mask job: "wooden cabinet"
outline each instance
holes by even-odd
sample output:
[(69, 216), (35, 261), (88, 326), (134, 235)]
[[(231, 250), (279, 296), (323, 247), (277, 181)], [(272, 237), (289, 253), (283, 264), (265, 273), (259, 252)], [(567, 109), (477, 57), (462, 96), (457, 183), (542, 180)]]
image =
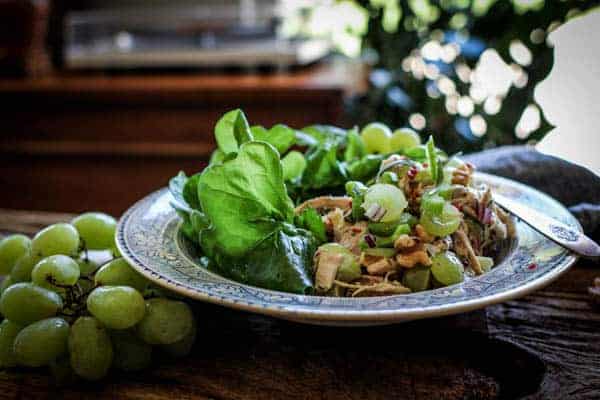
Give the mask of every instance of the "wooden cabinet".
[(297, 128), (314, 123), (343, 123), (343, 101), (346, 96), (362, 89), (364, 74), (360, 66), (337, 61), (293, 72), (265, 74), (214, 74), (167, 76), (163, 75), (111, 76), (55, 76), (36, 79), (0, 80), (0, 184), (1, 190), (0, 207), (80, 212), (86, 210), (99, 209), (119, 214), (144, 195), (167, 184), (168, 179), (180, 170), (190, 173), (200, 170), (214, 147), (213, 128), (216, 121), (225, 111), (239, 107), (245, 111), (251, 123), (269, 126), (282, 122)]

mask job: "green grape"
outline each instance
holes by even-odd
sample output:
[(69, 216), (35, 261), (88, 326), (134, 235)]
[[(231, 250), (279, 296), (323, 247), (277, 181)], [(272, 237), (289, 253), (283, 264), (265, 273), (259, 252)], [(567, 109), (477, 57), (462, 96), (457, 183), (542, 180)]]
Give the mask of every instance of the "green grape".
[(6, 318), (20, 324), (27, 325), (40, 320), (54, 316), (58, 312), (62, 309), (63, 303), (61, 298), (57, 293), (35, 285), (31, 283), (16, 283), (7, 288), (2, 294), (0, 298), (0, 311)]
[(81, 276), (88, 276), (92, 274), (98, 269), (99, 265), (99, 264), (92, 260), (84, 257), (85, 258), (80, 258), (76, 260), (77, 264), (79, 265), (80, 273)]
[(189, 334), (179, 341), (171, 344), (161, 345), (160, 348), (169, 356), (177, 358), (181, 358), (187, 356), (191, 351), (196, 340), (197, 332), (197, 328), (195, 320), (193, 322), (192, 329)]
[(137, 290), (127, 286), (108, 286), (95, 288), (89, 295), (87, 299), (87, 307), (89, 312), (101, 322), (109, 328), (114, 329), (125, 329), (131, 327), (140, 321), (144, 316), (146, 310), (144, 298)]
[(27, 254), (20, 258), (14, 266), (11, 275), (13, 282), (27, 282), (31, 281), (31, 274), (33, 269), (39, 260), (39, 259), (31, 254)]
[(79, 266), (76, 261), (70, 257), (62, 255), (54, 255), (43, 259), (37, 263), (31, 273), (32, 282), (41, 287), (52, 290), (62, 289), (61, 286), (73, 286), (79, 278), (80, 274)]
[(371, 123), (364, 127), (361, 132), (361, 136), (365, 145), (367, 152), (371, 154), (376, 153), (386, 154), (390, 152), (390, 141), (392, 134), (391, 130), (387, 126), (382, 123), (374, 122), (376, 123)]
[(0, 275), (6, 275), (10, 274), (12, 269), (17, 261), (22, 257), (31, 252), (31, 241), (27, 236), (18, 234), (20, 235), (12, 235), (5, 238), (0, 241)]
[(413, 292), (423, 291), (429, 288), (431, 280), (431, 268), (424, 266), (416, 266), (413, 268), (407, 269), (404, 273), (402, 280), (402, 284), (407, 287)]
[(369, 187), (365, 194), (362, 206), (365, 211), (365, 215), (370, 219), (377, 222), (391, 222), (400, 219), (404, 210), (408, 204), (403, 192), (398, 187), (387, 184), (376, 184)]
[(79, 245), (80, 241), (78, 232), (72, 225), (64, 223), (59, 223), (46, 227), (35, 235), (32, 241), (32, 251), (34, 255), (43, 258), (53, 255), (61, 254), (64, 255), (73, 256), (78, 253)]
[(443, 206), (442, 212), (438, 214), (424, 210), (421, 215), (420, 222), (427, 233), (434, 236), (443, 237), (453, 233), (459, 228), (462, 217), (460, 213), (454, 206), (447, 202)]
[(436, 254), (432, 259), (431, 271), (435, 280), (446, 286), (462, 282), (464, 279), (464, 267), (455, 254), (449, 251)]
[(102, 324), (93, 317), (80, 317), (75, 322), (71, 328), (68, 340), (68, 348), (70, 355), (70, 360), (71, 366), (76, 374), (88, 380), (97, 380), (103, 378), (107, 373), (111, 365), (113, 357), (113, 350), (109, 334)]
[(109, 250), (114, 244), (114, 239), (117, 222), (114, 218), (107, 214), (96, 212), (88, 212), (80, 215), (72, 220), (71, 223), (77, 230), (87, 249), (92, 250)]
[(115, 331), (111, 331), (110, 334), (114, 351), (113, 366), (118, 369), (127, 372), (138, 371), (148, 367), (151, 363), (152, 359), (152, 346), (139, 339), (132, 330), (119, 330)]
[(307, 165), (306, 159), (301, 152), (295, 151), (291, 151), (284, 157), (281, 160), (283, 171), (283, 177), (285, 181), (290, 181), (300, 176), (301, 176)]
[(141, 292), (145, 290), (149, 283), (148, 280), (134, 270), (123, 258), (118, 258), (102, 266), (95, 274), (95, 284), (98, 286), (129, 286)]
[(137, 333), (140, 338), (147, 343), (152, 344), (171, 344), (180, 341), (191, 332), (194, 319), (192, 312), (188, 305), (182, 302), (161, 298), (156, 298), (146, 301), (146, 313), (144, 317), (137, 326)]
[(13, 344), (16, 337), (23, 328), (24, 327), (7, 319), (5, 319), (0, 324), (0, 368), (13, 367), (17, 365), (17, 359), (14, 353), (14, 349)]
[(393, 152), (397, 152), (402, 151), (419, 146), (421, 142), (420, 136), (416, 132), (409, 128), (401, 128), (394, 131), (390, 139), (390, 150)]
[(22, 329), (16, 337), (14, 343), (14, 352), (19, 364), (31, 367), (37, 367), (45, 365), (49, 365), (51, 361), (66, 353), (67, 349), (67, 341), (69, 334), (69, 325), (63, 318), (50, 318), (38, 321)]

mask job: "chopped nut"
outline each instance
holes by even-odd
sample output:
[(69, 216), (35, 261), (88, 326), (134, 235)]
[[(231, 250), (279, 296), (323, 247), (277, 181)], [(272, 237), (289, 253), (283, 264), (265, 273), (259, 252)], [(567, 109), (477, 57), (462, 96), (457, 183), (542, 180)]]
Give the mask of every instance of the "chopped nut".
[(401, 253), (396, 255), (396, 261), (401, 267), (408, 268), (412, 268), (417, 265), (430, 266), (431, 264), (431, 260), (429, 256), (425, 250), (421, 249), (405, 254)]
[(415, 228), (415, 231), (417, 236), (421, 241), (426, 243), (430, 243), (434, 241), (435, 237), (431, 235), (426, 232), (422, 225), (418, 224), (417, 224)]
[(417, 243), (417, 241), (413, 238), (406, 234), (403, 234), (398, 237), (394, 243), (394, 247), (398, 250), (408, 249), (414, 247)]
[(374, 275), (383, 275), (388, 272), (396, 270), (396, 266), (392, 263), (390, 259), (386, 258), (383, 258), (378, 261), (367, 266), (367, 270), (369, 274)]

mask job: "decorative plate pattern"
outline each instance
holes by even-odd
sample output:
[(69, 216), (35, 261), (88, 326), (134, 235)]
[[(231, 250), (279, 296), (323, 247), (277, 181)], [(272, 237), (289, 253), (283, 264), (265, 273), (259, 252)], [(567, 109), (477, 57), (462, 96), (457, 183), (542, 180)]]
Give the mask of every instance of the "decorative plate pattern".
[[(122, 254), (139, 272), (158, 284), (188, 297), (239, 309), (307, 323), (334, 325), (365, 325), (390, 323), (465, 312), (524, 295), (550, 283), (576, 261), (576, 256), (535, 231), (523, 222), (516, 221), (518, 236), (499, 265), (488, 273), (445, 288), (405, 295), (359, 298), (338, 298), (299, 295), (262, 289), (238, 283), (218, 275), (200, 266), (194, 249), (179, 232), (180, 220), (169, 204), (171, 196), (166, 187), (146, 197), (130, 208), (118, 223), (117, 244)], [(476, 179), (491, 186), (493, 190), (520, 201), (577, 229), (581, 229), (574, 217), (559, 203), (538, 191), (513, 181), (491, 175), (478, 173)]]

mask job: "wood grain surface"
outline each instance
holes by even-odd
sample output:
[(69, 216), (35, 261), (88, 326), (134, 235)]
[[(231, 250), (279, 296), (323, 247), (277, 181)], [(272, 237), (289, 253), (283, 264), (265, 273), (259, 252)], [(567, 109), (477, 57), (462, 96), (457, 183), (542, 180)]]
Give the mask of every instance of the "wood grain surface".
[[(598, 271), (598, 266), (587, 262), (580, 262), (551, 286), (527, 297), (459, 316), (380, 327), (358, 328), (332, 328), (301, 325), (196, 302), (194, 308), (199, 321), (200, 335), (191, 356), (181, 360), (172, 360), (156, 355), (152, 368), (142, 373), (132, 374), (113, 373), (104, 381), (97, 383), (76, 382), (66, 387), (57, 387), (43, 370), (11, 370), (0, 373), (0, 398), (15, 399), (122, 399), (497, 399), (600, 399), (600, 311), (591, 307), (587, 291)], [(15, 232), (31, 233), (52, 222), (69, 220), (72, 215), (22, 211), (0, 210), (0, 235)]]

